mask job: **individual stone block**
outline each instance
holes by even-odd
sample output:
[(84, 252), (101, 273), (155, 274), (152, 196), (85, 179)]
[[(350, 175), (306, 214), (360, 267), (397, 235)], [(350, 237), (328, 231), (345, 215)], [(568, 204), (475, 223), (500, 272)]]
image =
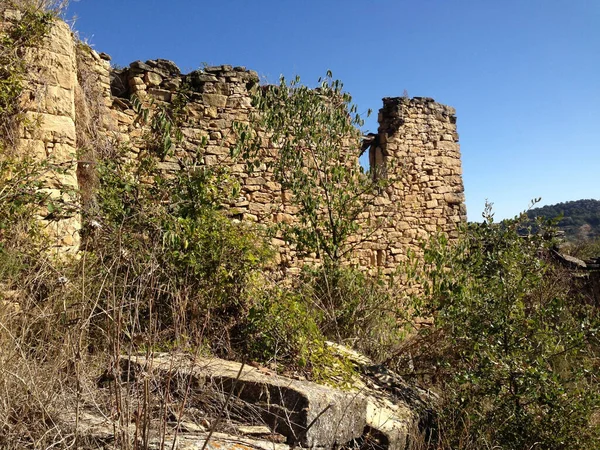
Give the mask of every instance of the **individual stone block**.
[(41, 136), (43, 140), (68, 144), (75, 146), (76, 139), (75, 124), (72, 118), (64, 116), (58, 116), (50, 114), (31, 112), (25, 113), (25, 122), (31, 124), (32, 129), (36, 135)]
[(150, 86), (156, 87), (160, 85), (161, 84), (163, 80), (161, 76), (154, 72), (146, 72), (144, 76), (144, 80), (147, 85)]
[(75, 55), (75, 46), (72, 32), (69, 26), (65, 22), (59, 21), (54, 21), (53, 25), (50, 28), (48, 33), (43, 42), (43, 48), (56, 54), (65, 56), (74, 61)]
[(73, 90), (54, 85), (46, 85), (42, 91), (39, 105), (40, 111), (42, 111), (49, 114), (63, 116), (68, 116), (74, 119), (75, 115), (74, 95)]
[(203, 101), (207, 106), (220, 107), (225, 107), (227, 104), (227, 96), (219, 94), (203, 94), (202, 97)]
[(148, 88), (148, 94), (154, 98), (161, 101), (166, 102), (171, 102), (172, 97), (172, 93), (171, 92), (167, 90), (154, 88), (150, 88), (149, 90)]
[(25, 50), (25, 58), (33, 63), (36, 68), (35, 81), (52, 85), (56, 85), (69, 90), (73, 89), (76, 83), (75, 62), (73, 57), (69, 55), (64, 55), (52, 52), (45, 49), (35, 49), (29, 48)]

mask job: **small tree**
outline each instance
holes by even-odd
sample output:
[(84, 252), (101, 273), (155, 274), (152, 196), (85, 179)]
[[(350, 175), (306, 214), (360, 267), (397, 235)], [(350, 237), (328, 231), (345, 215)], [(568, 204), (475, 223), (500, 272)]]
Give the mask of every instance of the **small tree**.
[[(267, 86), (257, 91), (252, 100), (257, 112), (253, 115), (253, 128), (238, 125), (239, 139), (234, 154), (242, 154), (251, 167), (257, 167), (267, 159), (276, 179), (281, 185), (282, 189), (291, 193), (291, 201), (299, 207), (298, 220), (287, 229), (287, 235), (301, 250), (314, 253), (335, 265), (355, 247), (349, 243), (348, 238), (359, 230), (358, 217), (379, 193), (386, 180), (376, 182), (358, 165), (358, 155), (360, 135), (358, 127), (363, 126), (363, 121), (349, 94), (343, 91), (343, 85), (328, 72), (326, 77), (319, 80), (319, 88), (313, 89), (301, 85), (299, 77), (288, 83), (282, 76), (279, 85)], [(264, 148), (264, 143), (267, 136), (272, 144), (272, 152)], [(352, 157), (352, 149), (356, 147), (356, 158)]]

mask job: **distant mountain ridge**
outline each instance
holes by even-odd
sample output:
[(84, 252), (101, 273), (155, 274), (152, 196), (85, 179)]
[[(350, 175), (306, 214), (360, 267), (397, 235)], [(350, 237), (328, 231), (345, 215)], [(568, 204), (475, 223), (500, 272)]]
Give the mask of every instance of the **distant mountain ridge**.
[(558, 223), (558, 227), (565, 232), (566, 239), (571, 240), (586, 240), (600, 237), (600, 200), (590, 199), (581, 199), (583, 200), (572, 201), (530, 209), (527, 213), (528, 217), (532, 219), (536, 217), (544, 217), (548, 219), (553, 219), (563, 216)]

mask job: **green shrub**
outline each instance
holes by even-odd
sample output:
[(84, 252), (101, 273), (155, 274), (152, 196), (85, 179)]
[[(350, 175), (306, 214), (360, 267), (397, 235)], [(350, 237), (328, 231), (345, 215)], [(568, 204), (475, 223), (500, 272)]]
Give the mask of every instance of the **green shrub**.
[(444, 398), (439, 420), (439, 447), (444, 448), (478, 449), (487, 448), (519, 449), (544, 448), (560, 449), (596, 448), (600, 442), (598, 424), (592, 417), (600, 405), (597, 373), (598, 313), (578, 298), (565, 274), (543, 258), (550, 243), (544, 237), (545, 224), (537, 224), (539, 231), (534, 234), (522, 235), (526, 216), (498, 223), (493, 223), (493, 214), (488, 206), (483, 224), (472, 224), (465, 230), (456, 246), (450, 246), (443, 237), (432, 241), (425, 249), (425, 270), (419, 281), (423, 285), (425, 301), (416, 303), (423, 314), (433, 314), (435, 327), (421, 330), (422, 335), (434, 335), (440, 340), (434, 348), (439, 389)]
[(402, 303), (401, 291), (395, 287), (393, 281), (376, 275), (368, 275), (355, 268), (336, 265), (331, 263), (316, 267), (305, 267), (298, 282), (298, 289), (310, 309), (318, 311), (318, 327), (328, 339), (351, 346), (369, 356), (378, 362), (385, 360), (392, 349), (396, 348), (404, 336), (408, 318), (406, 309)]
[(288, 289), (273, 287), (269, 289), (263, 289), (257, 296), (257, 301), (251, 308), (245, 333), (249, 336), (246, 343), (250, 356), (260, 361), (271, 362), (285, 366), (294, 366), (305, 368), (309, 365), (311, 348), (316, 344), (321, 346), (325, 339), (317, 326), (318, 319), (317, 312), (309, 307), (301, 296)]
[(164, 339), (205, 342), (218, 354), (232, 354), (232, 332), (244, 320), (250, 307), (249, 288), (257, 271), (268, 261), (271, 253), (259, 228), (229, 219), (219, 205), (228, 199), (221, 193), (236, 189), (225, 174), (189, 164), (176, 174), (165, 175), (154, 168), (151, 157), (137, 165), (105, 161), (100, 167), (100, 190), (97, 196), (99, 209), (87, 220), (102, 228), (88, 227), (87, 246), (96, 250), (98, 264), (110, 272), (129, 304), (136, 304), (137, 319), (127, 323), (137, 330), (128, 330), (129, 334), (150, 333), (154, 330), (162, 331)]
[[(241, 155), (251, 169), (266, 164), (273, 172), (273, 176), (283, 189), (291, 194), (291, 203), (298, 207), (298, 220), (284, 227), (286, 238), (293, 242), (301, 252), (314, 253), (320, 258), (338, 264), (351, 254), (358, 244), (349, 242), (350, 236), (357, 234), (359, 227), (359, 218), (392, 181), (381, 177), (376, 181), (372, 174), (365, 173), (356, 160), (352, 160), (349, 148), (358, 144), (360, 137), (358, 128), (364, 123), (350, 95), (344, 91), (342, 82), (333, 78), (329, 70), (327, 75), (319, 80), (318, 89), (312, 89), (301, 84), (299, 76), (289, 82), (282, 77), (279, 84), (267, 86), (254, 92), (253, 103), (256, 109), (251, 118), (251, 125), (237, 124), (238, 142), (233, 151), (234, 155)], [(263, 145), (265, 130), (272, 145), (268, 150)], [(370, 234), (363, 230), (364, 236)]]
[(262, 287), (255, 297), (257, 300), (251, 309), (246, 326), (242, 333), (245, 339), (245, 349), (248, 357), (287, 372), (298, 371), (303, 373), (312, 380), (327, 383), (339, 387), (350, 386), (355, 371), (351, 363), (333, 351), (326, 343), (326, 339), (319, 327), (321, 313), (310, 304), (303, 295), (289, 288), (270, 287), (266, 289)]

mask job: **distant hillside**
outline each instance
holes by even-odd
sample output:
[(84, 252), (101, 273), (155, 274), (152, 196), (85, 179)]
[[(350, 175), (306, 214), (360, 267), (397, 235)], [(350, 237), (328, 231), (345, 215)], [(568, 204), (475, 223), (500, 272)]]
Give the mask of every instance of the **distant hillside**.
[(590, 239), (600, 237), (600, 200), (588, 199), (572, 201), (532, 209), (526, 213), (530, 218), (543, 217), (550, 219), (562, 217), (558, 224), (559, 228), (565, 231), (565, 237), (570, 240), (579, 239)]

